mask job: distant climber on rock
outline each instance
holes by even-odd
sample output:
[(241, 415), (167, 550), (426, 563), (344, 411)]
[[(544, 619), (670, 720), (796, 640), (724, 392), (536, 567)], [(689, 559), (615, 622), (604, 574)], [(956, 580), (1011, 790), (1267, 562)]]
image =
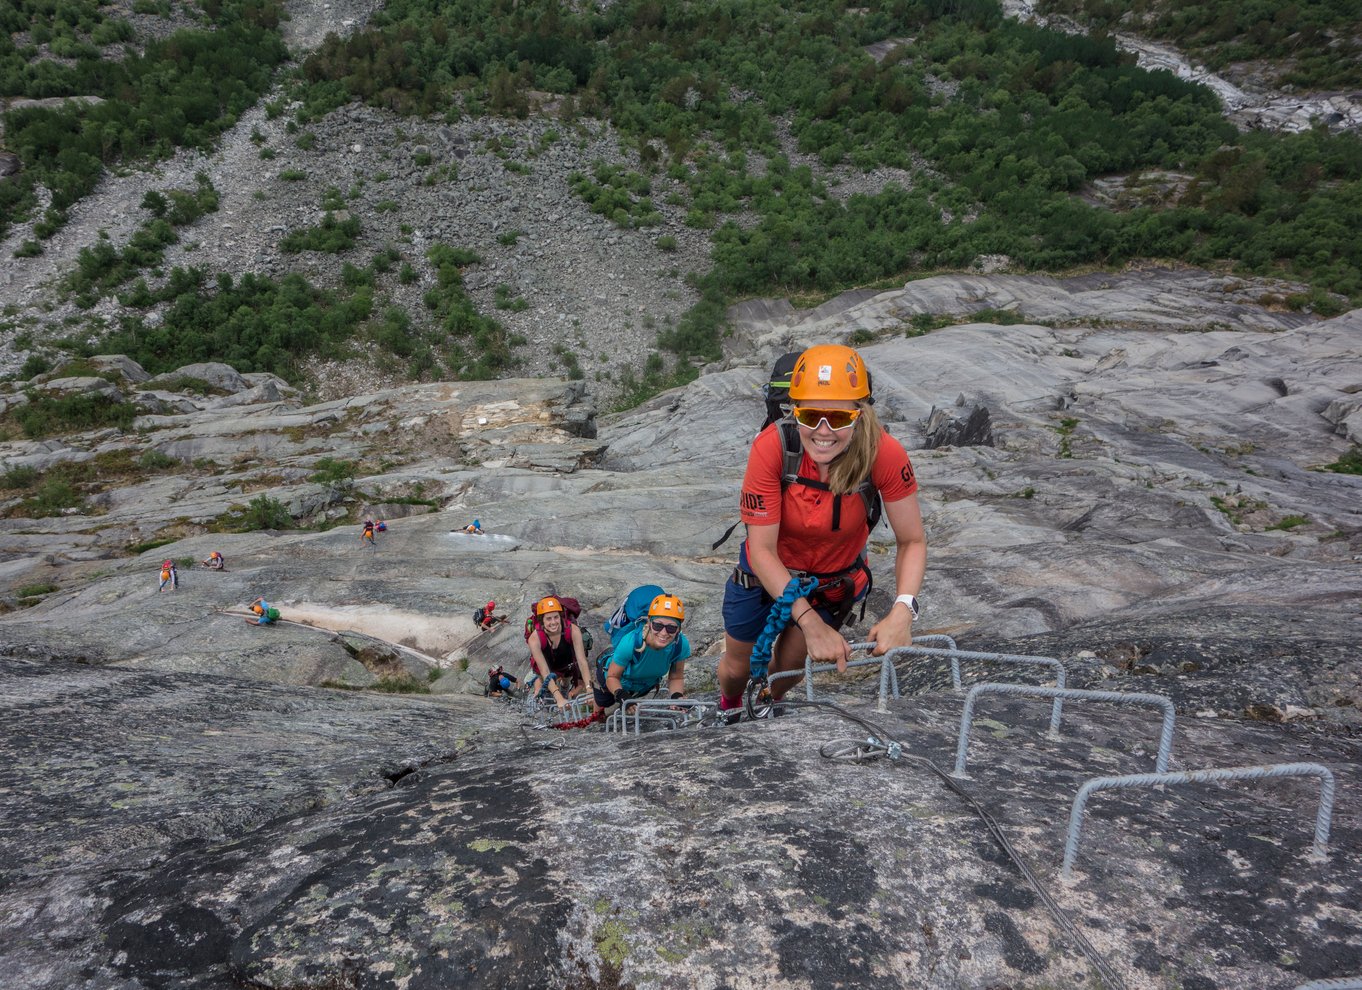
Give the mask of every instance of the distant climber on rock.
[(367, 519), (364, 521), (361, 539), (361, 543), (376, 548), (375, 525), (373, 521)]
[[(786, 677), (765, 688), (766, 669), (781, 673), (801, 667), (806, 654), (816, 662), (833, 662), (843, 671), (850, 658), (850, 644), (839, 631), (857, 601), (864, 600), (872, 584), (865, 554), (868, 536), (882, 509), (896, 538), (895, 599), (890, 611), (867, 633), (877, 655), (910, 643), (926, 561), (926, 538), (916, 494), (917, 482), (905, 449), (883, 427), (874, 412), (869, 374), (859, 353), (844, 345), (817, 345), (802, 352), (789, 379), (789, 416), (765, 428), (752, 444), (740, 497), (740, 519), (748, 527), (737, 564), (726, 585), (723, 607), (724, 650), (718, 669), (721, 709), (736, 714), (750, 679), (756, 694), (776, 702), (800, 680)], [(753, 655), (758, 640), (771, 651), (762, 656)]]
[(466, 534), (475, 535), (483, 535), (483, 530), (481, 527), (480, 520), (476, 519), (473, 522), (463, 528), (462, 532)]
[(225, 569), (225, 559), (221, 553), (217, 551), (212, 551), (209, 556), (200, 562), (200, 566), (213, 570), (220, 571)]
[(496, 607), (495, 601), (489, 601), (483, 608), (475, 611), (475, 622), (482, 631), (492, 628), (498, 624), (505, 621), (505, 617), (495, 615), (494, 611)]
[(176, 566), (174, 561), (168, 559), (163, 562), (160, 574), (160, 579), (158, 589), (158, 593), (169, 587), (172, 591), (177, 589), (178, 585), (178, 575)]
[(248, 605), (250, 610), (255, 615), (246, 617), (245, 621), (250, 624), (261, 625), (272, 624), (280, 619), (280, 611), (271, 605), (262, 597), (258, 597)]
[(685, 607), (680, 597), (664, 593), (656, 596), (650, 604), (646, 615), (614, 636), (612, 652), (597, 659), (594, 698), (597, 706), (603, 708), (642, 696), (656, 689), (665, 675), (670, 698), (674, 700), (684, 697), (684, 663), (691, 653), (690, 643), (681, 628), (685, 618)]
[(385, 520), (380, 519), (375, 522), (375, 529), (377, 533), (386, 533), (388, 528)]
[(501, 665), (488, 670), (488, 684), (485, 691), (487, 697), (500, 697), (513, 691), (518, 682), (515, 676), (506, 672)]
[(569, 699), (578, 695), (590, 685), (591, 681), (586, 655), (583, 631), (575, 620), (578, 609), (567, 610), (565, 600), (576, 606), (576, 600), (547, 596), (536, 603), (525, 630), (533, 667), (525, 685), (529, 689), (548, 694), (560, 708), (566, 706)]

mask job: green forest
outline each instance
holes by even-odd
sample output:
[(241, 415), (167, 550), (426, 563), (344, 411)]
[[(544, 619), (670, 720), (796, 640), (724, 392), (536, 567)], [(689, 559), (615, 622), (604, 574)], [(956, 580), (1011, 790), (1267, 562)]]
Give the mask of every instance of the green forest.
[[(624, 227), (648, 227), (660, 219), (651, 189), (664, 176), (689, 224), (712, 234), (712, 265), (695, 283), (703, 301), (659, 338), (677, 360), (646, 369), (656, 384), (671, 380), (689, 357), (717, 357), (725, 305), (739, 297), (773, 294), (823, 294), (969, 266), (980, 255), (1006, 255), (1015, 270), (1054, 271), (1157, 259), (1302, 280), (1312, 288), (1290, 301), (1328, 315), (1362, 298), (1362, 141), (1353, 135), (1240, 133), (1224, 119), (1212, 92), (1166, 73), (1142, 71), (1105, 36), (1069, 36), (1005, 19), (994, 0), (895, 0), (863, 9), (828, 0), (626, 0), (604, 7), (575, 7), (552, 0), (389, 0), (361, 30), (344, 39), (333, 35), (282, 79), (299, 127), (355, 99), (424, 120), (530, 113), (531, 94), (557, 94), (562, 127), (586, 117), (608, 120), (639, 155), (636, 170), (605, 165), (570, 179), (589, 207)], [(0, 184), (0, 230), (33, 208), (33, 183), (46, 183), (56, 197), (37, 234), (57, 229), (64, 208), (88, 190), (101, 169), (210, 141), (266, 90), (286, 55), (278, 37), (278, 7), (268, 0), (214, 0), (204, 6), (204, 30), (184, 30), (138, 55), (48, 69), (32, 59), (32, 33), (0, 50), (6, 92), (91, 93), (112, 97), (98, 106), (9, 113), (7, 143), (25, 159), (25, 183)], [(503, 330), (471, 321), (458, 300), (428, 299), (426, 315), (364, 310), (362, 285), (325, 290), (199, 274), (176, 283), (177, 299), (192, 287), (206, 312), (222, 292), (261, 326), (250, 366), (272, 367), (343, 333), (326, 318), (274, 327), (280, 298), (293, 310), (339, 312), (349, 334), (361, 327), (414, 367), (493, 375), (514, 361)], [(1262, 7), (1216, 3), (1177, 8), (1176, 29), (1188, 38), (1221, 33), (1232, 12), (1238, 41), (1265, 57), (1297, 43), (1267, 24)], [(19, 10), (51, 18), (50, 34), (77, 46), (118, 33), (89, 0), (20, 0)], [(902, 169), (902, 180), (875, 196), (834, 197), (825, 173), (792, 161), (781, 134), (825, 167)], [(1093, 178), (1125, 177), (1132, 188), (1155, 174), (1173, 191), (1115, 210), (1082, 195)], [(360, 231), (357, 221), (332, 220), (294, 236), (288, 250), (346, 250)], [(1348, 18), (1340, 1), (1306, 0), (1299, 22), (1331, 37)], [(87, 262), (97, 287), (129, 280), (125, 256), (106, 248)], [(462, 333), (452, 345), (396, 347), (417, 323)], [(141, 250), (154, 253), (174, 229), (150, 223)], [(1118, 18), (1125, 6), (1113, 1), (1090, 14)], [(167, 298), (140, 284), (129, 300)], [(866, 48), (884, 41), (889, 54), (877, 61)]]

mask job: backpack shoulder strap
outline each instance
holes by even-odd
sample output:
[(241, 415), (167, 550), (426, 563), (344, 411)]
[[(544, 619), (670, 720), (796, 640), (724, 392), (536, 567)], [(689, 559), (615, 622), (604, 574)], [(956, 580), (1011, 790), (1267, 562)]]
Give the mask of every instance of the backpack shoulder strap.
[[(868, 531), (873, 531), (881, 519), (883, 511), (883, 500), (878, 489), (874, 483), (872, 466), (872, 472), (866, 476), (857, 490), (865, 504)], [(883, 431), (888, 436), (888, 430)]]
[[(808, 483), (809, 479), (800, 478), (798, 471), (803, 458), (803, 449), (799, 439), (798, 429), (793, 420), (787, 418), (779, 421), (779, 428), (782, 441), (783, 463), (781, 478), (782, 489), (796, 482)], [(813, 479), (814, 484), (820, 484), (817, 479)]]
[[(628, 676), (634, 665), (641, 655), (643, 648), (642, 636), (638, 634), (638, 629), (636, 628), (627, 635), (637, 636), (637, 644), (633, 648), (627, 661), (623, 664), (624, 670), (621, 676), (621, 680)], [(610, 666), (616, 663), (614, 650), (603, 651), (597, 660), (597, 667), (602, 687), (604, 688), (606, 675)]]
[(882, 515), (883, 503), (878, 490), (871, 478), (867, 477), (857, 489), (865, 504), (867, 527), (869, 531), (873, 531), (879, 522)]

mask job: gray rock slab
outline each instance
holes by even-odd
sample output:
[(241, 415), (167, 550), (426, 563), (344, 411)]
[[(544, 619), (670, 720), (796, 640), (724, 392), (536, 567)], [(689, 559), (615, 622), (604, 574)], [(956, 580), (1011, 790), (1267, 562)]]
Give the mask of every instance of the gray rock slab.
[(170, 372), (155, 376), (149, 380), (154, 384), (167, 382), (182, 378), (192, 378), (207, 382), (210, 386), (230, 392), (239, 392), (249, 387), (247, 382), (237, 370), (229, 365), (219, 362), (205, 362), (187, 365)]
[(94, 377), (67, 377), (47, 380), (37, 385), (36, 390), (41, 392), (68, 395), (96, 395), (107, 399), (112, 402), (121, 402), (124, 394), (116, 385), (102, 378)]
[(143, 390), (134, 393), (132, 400), (142, 412), (152, 416), (159, 416), (192, 413), (204, 408), (202, 403), (177, 393)]
[[(877, 715), (850, 681), (836, 698), (909, 746), (907, 760), (858, 766), (819, 759), (819, 746), (864, 729), (808, 710), (768, 723), (628, 739), (587, 731), (523, 740), (507, 707), (478, 700), (439, 702), (276, 687), (238, 680), (10, 660), (0, 662), (7, 725), (0, 778), (15, 797), (0, 827), (6, 870), (0, 890), (0, 964), (22, 990), (85, 985), (215, 987), (235, 979), (278, 988), (346, 980), (377, 983), (404, 972), (416, 986), (488, 981), (506, 987), (720, 985), (735, 973), (762, 974), (762, 986), (959, 987), (1084, 985), (1093, 967), (1007, 860), (973, 811), (922, 763), (950, 766), (960, 701), (945, 695), (916, 695)], [(1362, 962), (1362, 915), (1347, 893), (1361, 880), (1356, 789), (1343, 786), (1327, 861), (1307, 857), (1315, 793), (1303, 783), (1099, 797), (1090, 811), (1073, 886), (1056, 882), (1069, 797), (1085, 778), (1149, 768), (1158, 725), (1142, 713), (1069, 708), (1060, 740), (1046, 739), (1047, 705), (996, 698), (976, 723), (967, 790), (986, 808), (1072, 920), (1133, 990), (1204, 982), (1232, 990), (1281, 985), (1352, 971)], [(1175, 768), (1312, 758), (1348, 775), (1356, 744), (1272, 726), (1188, 719), (1180, 723)], [(78, 697), (84, 717), (73, 730), (66, 712)], [(90, 754), (111, 747), (115, 773)]]
[(222, 409), (246, 405), (254, 405), (279, 402), (284, 400), (287, 394), (271, 376), (271, 379), (246, 388), (239, 392), (210, 401), (206, 406), (213, 409)]
[[(1353, 734), (1362, 726), (1362, 661), (1354, 646), (1362, 632), (1362, 615), (1348, 605), (1357, 598), (1356, 592), (1324, 587), (1300, 589), (1291, 607), (1265, 609), (1253, 602), (1267, 592), (1241, 594), (1238, 598), (1212, 604), (1189, 588), (1180, 601), (1163, 603), (1156, 609), (1135, 607), (1032, 636), (1003, 639), (984, 630), (961, 638), (961, 649), (993, 651), (1005, 645), (1009, 651), (1059, 657), (1070, 662), (1070, 680), (1077, 686), (1158, 694), (1171, 698), (1183, 714), (1276, 722), (1294, 721), (1303, 729), (1333, 724)], [(971, 676), (999, 676), (982, 665)], [(936, 681), (908, 682), (925, 686)]]
[(88, 460), (94, 455), (90, 452), (71, 447), (59, 441), (22, 441), (6, 443), (4, 460), (0, 462), (6, 471), (17, 467), (31, 468), (43, 473), (62, 463)]
[(85, 360), (91, 365), (104, 370), (115, 372), (126, 380), (135, 384), (145, 382), (151, 377), (139, 363), (124, 355), (94, 355)]

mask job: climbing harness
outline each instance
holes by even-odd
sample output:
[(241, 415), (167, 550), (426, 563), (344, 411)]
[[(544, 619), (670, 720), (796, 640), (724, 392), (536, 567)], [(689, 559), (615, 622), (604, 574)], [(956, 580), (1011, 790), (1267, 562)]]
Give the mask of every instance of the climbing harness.
[(768, 613), (766, 623), (753, 648), (750, 663), (750, 678), (745, 691), (744, 702), (747, 716), (751, 719), (765, 718), (771, 714), (773, 707), (767, 673), (776, 640), (790, 623), (793, 603), (798, 599), (810, 595), (818, 586), (818, 578), (810, 576), (803, 580), (791, 578), (781, 595), (772, 605)]

